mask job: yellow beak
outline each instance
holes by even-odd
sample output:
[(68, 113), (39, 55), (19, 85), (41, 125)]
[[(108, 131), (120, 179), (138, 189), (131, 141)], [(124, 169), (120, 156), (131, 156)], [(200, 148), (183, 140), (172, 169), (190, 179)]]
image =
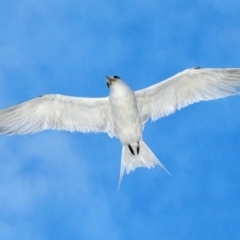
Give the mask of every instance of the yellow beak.
[(106, 76), (107, 80), (107, 84), (109, 88), (110, 87), (112, 83), (116, 81), (116, 79)]

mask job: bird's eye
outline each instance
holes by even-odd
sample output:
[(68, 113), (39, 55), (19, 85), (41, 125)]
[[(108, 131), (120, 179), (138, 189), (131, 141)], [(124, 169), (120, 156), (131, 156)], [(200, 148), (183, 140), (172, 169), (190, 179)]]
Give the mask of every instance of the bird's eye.
[(120, 77), (115, 75), (115, 76), (112, 77), (115, 79), (120, 79)]

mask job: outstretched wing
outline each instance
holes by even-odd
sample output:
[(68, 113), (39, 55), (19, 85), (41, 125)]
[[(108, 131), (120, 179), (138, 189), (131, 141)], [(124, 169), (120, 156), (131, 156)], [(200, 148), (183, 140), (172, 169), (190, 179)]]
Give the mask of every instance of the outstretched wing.
[(114, 132), (108, 97), (104, 98), (84, 98), (72, 97), (61, 95), (50, 94), (39, 97), (5, 109), (0, 111), (0, 133), (15, 134), (25, 134), (38, 132), (47, 129), (64, 130), (72, 132), (74, 131), (87, 132), (106, 132), (112, 137), (114, 136)]
[(206, 101), (225, 97), (239, 93), (240, 81), (240, 68), (214, 69), (204, 69), (194, 68), (185, 70), (166, 80), (154, 85), (136, 92), (135, 93), (143, 123), (147, 121), (150, 117), (154, 120), (169, 115), (182, 108), (199, 101)]

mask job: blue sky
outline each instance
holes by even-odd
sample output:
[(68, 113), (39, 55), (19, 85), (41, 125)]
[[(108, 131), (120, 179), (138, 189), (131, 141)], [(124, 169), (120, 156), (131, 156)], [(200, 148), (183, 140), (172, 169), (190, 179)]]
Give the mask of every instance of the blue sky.
[[(0, 239), (36, 240), (73, 239), (167, 239), (240, 239), (240, 190), (240, 147), (240, 95), (215, 101), (199, 103), (188, 107), (170, 116), (153, 123), (147, 123), (144, 133), (144, 140), (171, 173), (171, 177), (159, 169), (138, 169), (129, 175), (124, 176), (120, 191), (117, 190), (120, 167), (121, 146), (117, 139), (111, 139), (105, 134), (89, 134), (47, 131), (38, 134), (8, 137), (4, 135), (0, 135)], [(77, 96), (99, 97), (108, 95), (105, 75), (119, 75), (135, 90), (141, 89), (167, 78), (184, 69), (196, 66), (207, 67), (240, 67), (240, 6), (238, 1), (205, 0), (199, 1), (139, 1), (135, 0), (125, 1), (74, 1), (38, 0), (6, 1), (0, 0), (0, 109), (48, 93), (58, 93)]]

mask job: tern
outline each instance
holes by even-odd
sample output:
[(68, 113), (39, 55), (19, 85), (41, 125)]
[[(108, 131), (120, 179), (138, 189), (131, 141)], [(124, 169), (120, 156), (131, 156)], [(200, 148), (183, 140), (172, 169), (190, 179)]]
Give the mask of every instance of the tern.
[(206, 101), (239, 94), (240, 80), (240, 68), (202, 68), (197, 67), (185, 70), (165, 80), (144, 89), (134, 92), (130, 88), (120, 77), (116, 76), (107, 77), (107, 85), (110, 92), (108, 97), (98, 98), (87, 98), (67, 96), (56, 94), (47, 94), (0, 111), (0, 133), (13, 134), (21, 134), (34, 133), (48, 129), (59, 130), (74, 131), (86, 133), (93, 132), (105, 132), (111, 137), (117, 137), (122, 145), (122, 152), (119, 183), (119, 187), (122, 180), (124, 173), (129, 173), (139, 167), (153, 168), (158, 166), (169, 173), (163, 165), (145, 143), (142, 136), (145, 123), (151, 118), (153, 121), (173, 113), (178, 110), (191, 104), (201, 101)]

